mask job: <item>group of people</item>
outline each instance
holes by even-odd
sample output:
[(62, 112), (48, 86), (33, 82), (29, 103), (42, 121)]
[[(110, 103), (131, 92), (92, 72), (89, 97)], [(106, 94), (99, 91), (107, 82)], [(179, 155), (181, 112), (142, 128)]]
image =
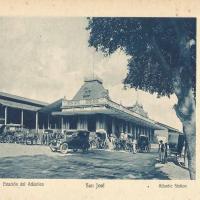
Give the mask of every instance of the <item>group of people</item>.
[(55, 139), (60, 139), (62, 136), (60, 132), (46, 133), (45, 132), (41, 134), (40, 137), (40, 141), (42, 145), (49, 145), (50, 142)]
[(52, 138), (50, 134), (45, 134), (45, 133), (41, 135), (41, 144), (44, 145), (48, 145), (51, 139)]
[(121, 134), (119, 138), (113, 137), (113, 135), (112, 134), (108, 135), (108, 147), (109, 149), (122, 150), (128, 150), (134, 153), (138, 152), (137, 151), (137, 143), (136, 139), (134, 139), (127, 136), (129, 135), (122, 133), (124, 134)]
[(159, 161), (164, 164), (165, 163), (167, 163), (168, 151), (168, 144), (163, 142), (161, 139), (159, 142), (159, 146), (158, 150), (159, 154)]

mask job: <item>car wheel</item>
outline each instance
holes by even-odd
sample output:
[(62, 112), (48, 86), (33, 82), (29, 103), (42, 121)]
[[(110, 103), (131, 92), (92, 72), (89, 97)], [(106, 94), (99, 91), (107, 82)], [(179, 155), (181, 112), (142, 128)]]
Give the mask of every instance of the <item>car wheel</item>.
[(87, 153), (88, 152), (88, 148), (85, 147), (82, 149), (83, 153)]
[(77, 152), (79, 150), (77, 149), (73, 149), (73, 152)]
[(52, 143), (49, 145), (49, 146), (52, 152), (56, 152), (57, 150)]
[(60, 152), (64, 154), (67, 154), (68, 150), (68, 144), (67, 143), (63, 143), (60, 147)]

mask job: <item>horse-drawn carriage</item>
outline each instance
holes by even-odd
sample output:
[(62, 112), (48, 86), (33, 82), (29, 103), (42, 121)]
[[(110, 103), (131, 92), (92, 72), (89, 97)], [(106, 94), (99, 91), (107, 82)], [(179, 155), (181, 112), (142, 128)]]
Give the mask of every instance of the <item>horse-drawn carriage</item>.
[(150, 152), (150, 144), (148, 136), (144, 135), (140, 135), (138, 139), (137, 146), (137, 151), (140, 152)]
[(108, 139), (107, 132), (103, 129), (97, 129), (96, 132), (91, 132), (90, 137), (90, 144), (91, 148), (100, 149), (107, 149), (108, 147)]

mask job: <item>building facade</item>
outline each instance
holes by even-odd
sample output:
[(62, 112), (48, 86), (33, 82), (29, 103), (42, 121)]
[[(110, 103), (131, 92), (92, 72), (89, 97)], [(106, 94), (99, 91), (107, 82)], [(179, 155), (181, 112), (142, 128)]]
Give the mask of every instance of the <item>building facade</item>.
[(149, 140), (153, 140), (154, 131), (163, 128), (158, 125), (153, 120), (149, 119), (147, 115), (141, 114), (138, 112), (134, 111), (132, 107), (128, 108), (111, 100), (109, 96), (108, 90), (103, 87), (103, 81), (97, 77), (88, 77), (90, 78), (85, 78), (84, 83), (71, 101), (64, 98), (57, 101), (41, 109), (40, 112), (45, 114), (49, 116), (51, 127), (49, 128), (57, 128), (61, 129), (61, 131), (69, 129), (85, 129), (91, 132), (94, 132), (99, 129), (104, 129), (108, 134), (108, 135), (112, 134), (117, 137), (119, 137), (121, 133), (125, 133), (132, 134), (134, 138), (138, 138), (142, 134), (148, 136)]

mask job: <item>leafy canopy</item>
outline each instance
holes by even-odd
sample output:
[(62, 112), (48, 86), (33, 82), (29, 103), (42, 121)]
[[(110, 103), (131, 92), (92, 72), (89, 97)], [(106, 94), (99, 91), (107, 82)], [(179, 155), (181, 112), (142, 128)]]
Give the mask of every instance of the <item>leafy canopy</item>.
[(137, 89), (140, 89), (163, 96), (165, 95), (169, 96), (174, 93), (174, 84), (179, 74), (181, 81), (181, 87), (192, 87), (195, 91), (196, 75), (196, 20), (193, 18), (111, 18), (104, 17), (100, 18), (88, 18), (89, 23), (87, 29), (90, 33), (89, 42), (89, 46), (95, 47), (97, 51), (100, 50), (107, 56), (113, 53), (118, 49), (122, 50), (131, 57), (128, 61), (128, 72), (127, 76), (124, 80), (124, 84)]

